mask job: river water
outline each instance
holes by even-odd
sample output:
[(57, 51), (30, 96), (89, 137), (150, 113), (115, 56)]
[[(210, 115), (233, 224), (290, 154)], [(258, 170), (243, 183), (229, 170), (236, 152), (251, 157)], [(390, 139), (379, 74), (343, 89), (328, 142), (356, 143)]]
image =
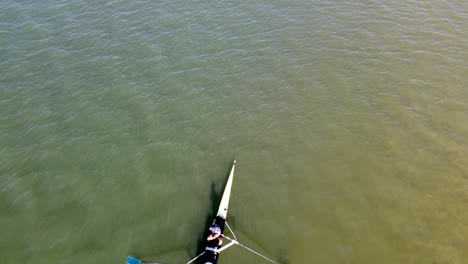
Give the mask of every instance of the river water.
[[(237, 164), (228, 220), (241, 242), (283, 263), (467, 263), (468, 245), (468, 2), (459, 0), (397, 1), (289, 1), (269, 0), (247, 1), (165, 1), (23, 1), (3, 0), (0, 5), (0, 263), (123, 263), (127, 255), (170, 263), (185, 263), (197, 254), (200, 240), (234, 158)], [(219, 263), (267, 263), (239, 247), (224, 251)]]

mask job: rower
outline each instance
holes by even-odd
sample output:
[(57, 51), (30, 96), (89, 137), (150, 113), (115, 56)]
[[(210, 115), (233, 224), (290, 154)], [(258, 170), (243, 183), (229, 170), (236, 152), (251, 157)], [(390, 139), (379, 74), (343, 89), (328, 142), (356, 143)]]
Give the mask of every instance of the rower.
[(222, 227), (219, 225), (223, 223), (223, 219), (219, 216), (215, 218), (209, 229), (210, 231), (210, 233), (208, 237), (207, 236), (207, 241), (214, 241), (216, 238), (218, 241), (217, 246), (220, 246), (222, 243), (222, 235), (221, 237), (222, 231)]

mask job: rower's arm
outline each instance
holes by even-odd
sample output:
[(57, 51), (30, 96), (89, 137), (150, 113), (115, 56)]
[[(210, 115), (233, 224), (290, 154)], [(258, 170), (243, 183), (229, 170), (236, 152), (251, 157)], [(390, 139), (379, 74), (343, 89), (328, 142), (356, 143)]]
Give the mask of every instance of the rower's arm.
[(210, 234), (207, 239), (208, 240), (212, 240), (217, 238), (221, 235), (218, 233), (214, 233), (216, 234)]

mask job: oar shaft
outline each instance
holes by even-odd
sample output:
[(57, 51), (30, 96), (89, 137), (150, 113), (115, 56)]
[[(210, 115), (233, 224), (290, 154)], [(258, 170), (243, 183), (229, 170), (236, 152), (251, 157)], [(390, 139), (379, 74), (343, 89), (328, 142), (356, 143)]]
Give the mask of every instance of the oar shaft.
[(271, 262), (272, 263), (279, 264), (281, 264), (277, 262), (257, 252), (239, 243), (238, 244), (238, 245), (251, 252)]
[(238, 245), (251, 252), (271, 262), (272, 263), (276, 264), (280, 264), (280, 263), (265, 256), (255, 251), (240, 243), (236, 240), (230, 238), (224, 235), (221, 235), (225, 238), (226, 238), (232, 242), (233, 242)]
[(188, 262), (186, 263), (189, 264), (193, 262), (205, 253), (206, 252), (203, 252)]

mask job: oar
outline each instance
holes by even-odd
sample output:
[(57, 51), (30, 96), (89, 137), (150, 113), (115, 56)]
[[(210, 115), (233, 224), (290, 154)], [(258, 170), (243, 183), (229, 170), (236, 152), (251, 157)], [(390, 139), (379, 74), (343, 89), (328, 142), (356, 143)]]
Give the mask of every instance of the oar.
[(132, 256), (127, 256), (126, 264), (139, 264), (143, 263), (154, 264), (165, 264), (161, 262), (159, 262), (146, 261), (138, 259)]
[(276, 264), (280, 264), (280, 263), (267, 257), (244, 245), (240, 243), (236, 240), (230, 238), (224, 235), (221, 235), (225, 238), (226, 238), (231, 241), (245, 249), (265, 259), (272, 263)]
[(194, 261), (204, 254), (206, 252), (203, 252), (188, 262), (186, 263), (188, 264), (192, 263)]
[[(161, 262), (146, 261), (142, 260), (140, 260), (132, 256), (127, 256), (126, 264), (139, 264), (143, 263), (152, 264), (165, 264)], [(193, 262), (205, 253), (206, 252), (203, 252), (196, 257), (188, 262), (187, 264), (189, 264)]]

